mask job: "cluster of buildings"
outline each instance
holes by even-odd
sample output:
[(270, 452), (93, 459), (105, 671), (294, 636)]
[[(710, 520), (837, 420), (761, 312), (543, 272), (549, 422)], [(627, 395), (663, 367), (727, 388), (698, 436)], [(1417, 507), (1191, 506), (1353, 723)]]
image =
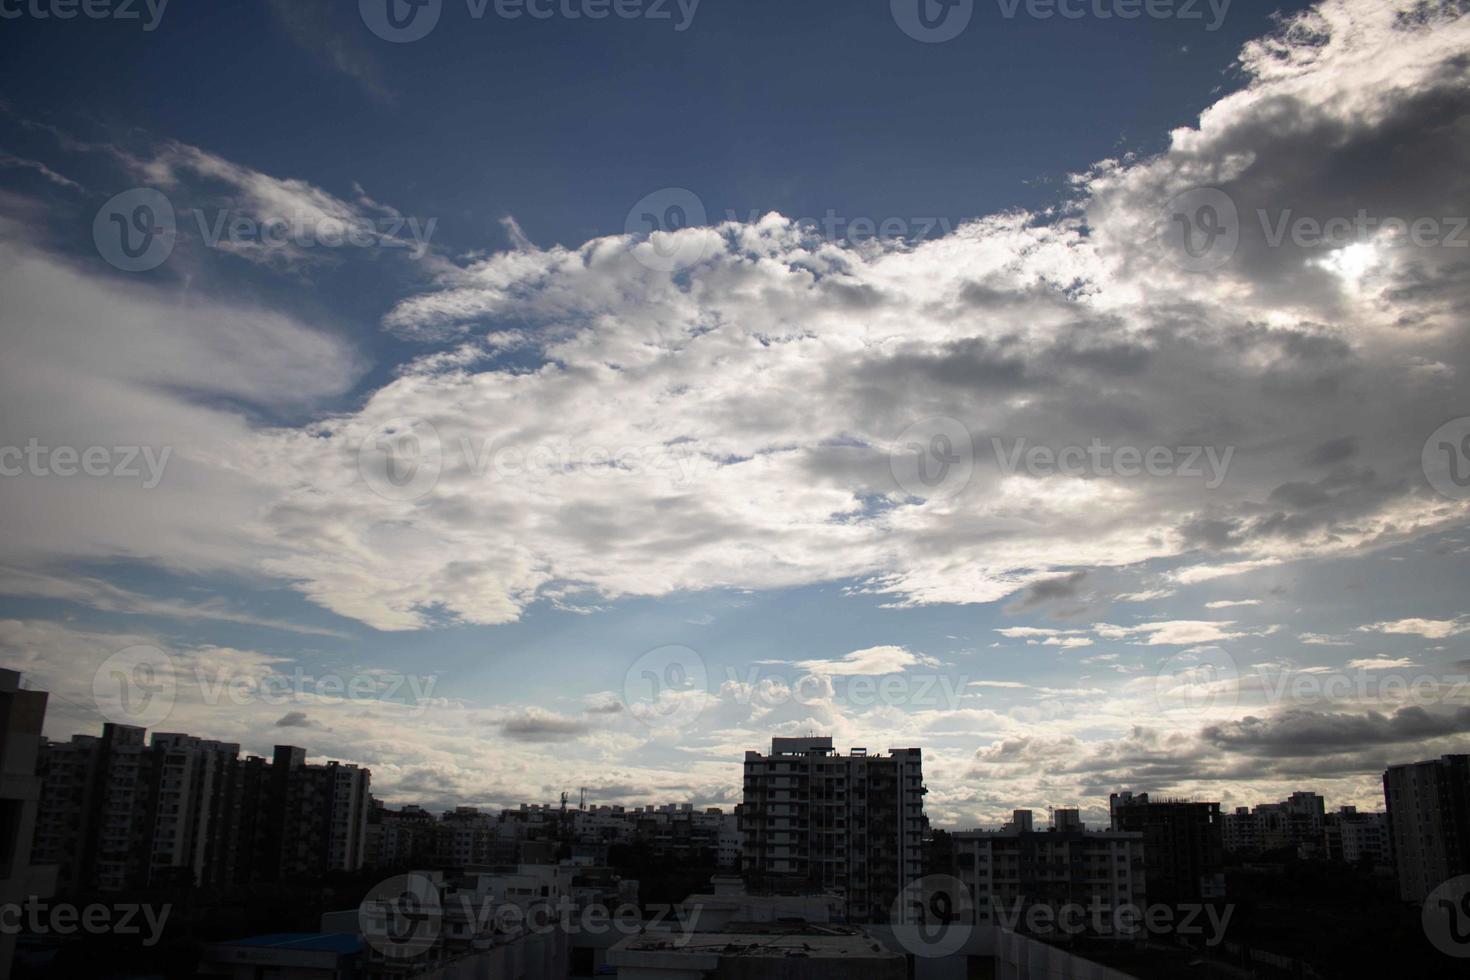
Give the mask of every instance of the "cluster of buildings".
[[(1039, 949), (996, 916), (1001, 909), (1207, 904), (1225, 899), (1225, 860), (1291, 848), (1300, 856), (1397, 871), (1401, 897), (1419, 903), (1444, 880), (1470, 872), (1470, 755), (1390, 767), (1384, 775), (1386, 812), (1327, 811), (1323, 797), (1309, 792), (1223, 814), (1219, 803), (1114, 793), (1106, 827), (1087, 827), (1076, 809), (1054, 809), (1044, 829), (1023, 809), (1000, 829), (954, 832), (941, 852), (925, 821), (922, 752), (917, 748), (838, 753), (830, 737), (774, 738), (769, 751), (745, 753), (742, 803), (732, 812), (683, 804), (638, 807), (526, 805), (493, 813), (464, 806), (436, 815), (418, 806), (391, 808), (370, 796), (370, 771), (337, 761), (309, 765), (300, 747), (277, 746), (269, 759), (241, 754), (239, 745), (115, 724), (57, 743), (40, 736), (47, 695), (21, 689), (17, 673), (0, 670), (0, 854), (0, 900), (191, 884), (223, 891), (264, 882), (319, 879), (331, 872), (380, 870), (392, 887), (356, 908), (324, 916), (320, 933), (254, 937), (208, 947), (201, 975), (246, 978), (260, 975), (337, 977), (590, 976), (614, 970), (635, 978), (795, 976), (810, 966), (825, 976), (913, 976), (904, 957), (907, 891), (916, 881), (947, 877), (973, 912), (963, 955), (989, 959), (997, 977), (1039, 961), (1055, 976), (1096, 975), (1049, 947)], [(620, 845), (676, 863), (721, 868), (708, 895), (691, 895), (666, 927), (649, 922), (638, 900), (638, 882), (620, 878), (608, 856)], [(559, 916), (632, 909), (629, 929), (536, 928), (533, 911), (555, 909)], [(396, 942), (434, 926), (407, 965)], [(418, 889), (405, 929), (401, 890)]]
[(1360, 812), (1354, 806), (1343, 806), (1336, 812), (1327, 812), (1324, 798), (1312, 792), (1297, 792), (1281, 802), (1259, 804), (1253, 808), (1239, 807), (1225, 818), (1225, 848), (1227, 852), (1248, 855), (1293, 848), (1301, 858), (1319, 858), (1384, 870), (1394, 865), (1392, 841), (1386, 812)]
[(718, 808), (695, 809), (690, 803), (628, 808), (620, 805), (557, 807), (535, 804), (493, 813), (462, 805), (437, 817), (421, 807), (410, 805), (395, 810), (373, 799), (366, 829), (366, 868), (441, 867), (514, 863), (540, 853), (553, 842), (567, 845), (572, 857), (605, 864), (611, 846), (645, 844), (654, 855), (680, 861), (712, 858), (717, 867), (737, 868), (740, 860), (741, 842), (737, 815)]
[(328, 872), (357, 870), (364, 864), (370, 771), (336, 761), (308, 766), (303, 747), (276, 746), (272, 759), (240, 755), (240, 746), (173, 733), (155, 733), (150, 740), (143, 728), (107, 723), (100, 736), (74, 735), (69, 742), (40, 742), (36, 770), (40, 791), (31, 856), (34, 863), (55, 866), (61, 893), (106, 892), (182, 883), (222, 889), (259, 882), (322, 877)]

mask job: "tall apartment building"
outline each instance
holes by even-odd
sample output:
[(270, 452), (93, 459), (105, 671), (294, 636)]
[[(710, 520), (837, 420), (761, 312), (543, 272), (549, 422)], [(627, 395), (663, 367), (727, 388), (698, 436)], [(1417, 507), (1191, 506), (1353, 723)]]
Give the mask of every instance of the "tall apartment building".
[(321, 878), (326, 872), (355, 870), (364, 866), (370, 771), (332, 760), (324, 765), (306, 765), (304, 748), (276, 745), (270, 770), (269, 791), (266, 802), (269, 819), (268, 845), (264, 857), (280, 880)]
[(830, 736), (805, 738), (773, 738), (770, 755), (747, 751), (744, 764), (744, 801), (738, 826), (744, 837), (743, 871), (752, 889), (832, 891), (843, 896), (847, 917), (853, 921), (885, 921), (901, 889), (922, 876), (922, 806), (924, 793), (920, 748), (891, 749), (888, 756), (871, 755), (857, 747), (845, 756), (835, 753)]
[(120, 890), (169, 883), (194, 883), (217, 887), (291, 878), (316, 878), (328, 871), (363, 867), (370, 771), (333, 762), (323, 766), (306, 766), (302, 748), (278, 746), (272, 764), (255, 756), (239, 759), (239, 746), (176, 733), (155, 733), (150, 744), (143, 728), (108, 723), (100, 736), (76, 735), (67, 743), (42, 742), (37, 769), (41, 783), (40, 814), (32, 852), (35, 860), (59, 866), (58, 884), (63, 892)]
[(1450, 878), (1470, 872), (1470, 755), (1445, 755), (1439, 759), (1388, 767), (1383, 776), (1391, 843), (1398, 871), (1401, 899), (1421, 903), (1431, 891)]
[(1223, 820), (1218, 802), (1200, 802), (1176, 800), (1150, 801), (1147, 793), (1139, 794), (1125, 792), (1110, 795), (1112, 830), (1142, 833), (1150, 901), (1173, 904), (1220, 898), (1224, 895), (1223, 853)]
[[(14, 670), (0, 669), (0, 904), (20, 906), (30, 897), (47, 898), (54, 892), (55, 868), (31, 862), (32, 842), (41, 788), (36, 772), (36, 763), (48, 697), (47, 692), (24, 690), (20, 687), (21, 675)], [(9, 978), (17, 936), (13, 929), (0, 930), (0, 978)]]
[(1144, 906), (1146, 886), (1143, 834), (1135, 832), (1087, 831), (1071, 818), (1077, 811), (1058, 811), (1052, 831), (1038, 831), (1010, 825), (1000, 830), (952, 833), (955, 877), (968, 887), (978, 925), (994, 925), (1039, 904), (1057, 909), (1071, 904), (1111, 911), (1125, 905)]

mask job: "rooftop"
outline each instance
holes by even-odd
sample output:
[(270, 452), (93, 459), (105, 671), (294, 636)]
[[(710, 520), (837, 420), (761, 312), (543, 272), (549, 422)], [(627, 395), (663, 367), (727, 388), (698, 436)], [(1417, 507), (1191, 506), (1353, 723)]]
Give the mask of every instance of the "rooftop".
[(799, 925), (792, 927), (782, 923), (738, 923), (731, 932), (705, 933), (648, 933), (630, 937), (618, 944), (619, 948), (631, 952), (701, 955), (771, 957), (806, 957), (824, 959), (880, 959), (901, 958), (899, 954), (888, 950), (879, 942), (855, 929), (843, 926)]
[(277, 933), (226, 941), (214, 945), (318, 951), (349, 954), (361, 951), (363, 943), (360, 937), (352, 933)]

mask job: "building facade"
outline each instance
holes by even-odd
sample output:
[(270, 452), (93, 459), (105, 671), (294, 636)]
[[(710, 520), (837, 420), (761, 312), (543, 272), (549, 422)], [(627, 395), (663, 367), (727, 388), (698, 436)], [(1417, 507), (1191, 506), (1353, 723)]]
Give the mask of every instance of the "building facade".
[(1387, 816), (1384, 812), (1359, 812), (1353, 806), (1343, 806), (1338, 812), (1327, 814), (1324, 826), (1324, 849), (1328, 859), (1345, 863), (1366, 865), (1376, 868), (1392, 867), (1393, 861), (1392, 848)]
[(307, 766), (304, 749), (278, 745), (271, 763), (257, 757), (239, 758), (239, 746), (177, 733), (155, 733), (150, 743), (143, 728), (108, 723), (100, 736), (78, 735), (63, 743), (41, 741), (37, 766), (41, 789), (32, 859), (58, 866), (58, 887), (63, 893), (122, 890), (162, 884), (194, 884), (222, 887), (260, 881), (318, 878), (328, 871), (349, 871), (364, 867), (370, 771), (335, 762)]
[[(21, 689), (21, 674), (12, 670), (0, 669), (0, 905), (22, 905), (30, 897), (47, 898), (53, 893), (56, 877), (55, 867), (33, 863), (31, 858), (33, 835), (36, 826), (41, 785), (35, 771), (48, 697), (46, 692)], [(0, 977), (9, 978), (17, 937), (13, 929), (0, 930)]]
[(1146, 895), (1143, 834), (1135, 832), (1086, 831), (1065, 816), (1049, 831), (1009, 829), (952, 833), (955, 877), (967, 887), (978, 925), (992, 926), (1005, 921), (1024, 921), (1025, 911), (1039, 904), (1058, 910), (1068, 906), (1113, 910), (1126, 905), (1143, 907)]
[(855, 747), (847, 756), (836, 754), (830, 737), (774, 738), (769, 755), (747, 751), (744, 764), (744, 799), (738, 828), (744, 837), (743, 871), (753, 890), (772, 889), (831, 891), (841, 895), (850, 921), (886, 921), (901, 889), (922, 876), (923, 787), (921, 749), (892, 749), (887, 756), (868, 755), (865, 749)]
[(1318, 857), (1324, 846), (1324, 833), (1326, 825), (1325, 800), (1317, 793), (1298, 791), (1282, 802), (1261, 804), (1253, 808), (1239, 807), (1223, 817), (1223, 841), (1225, 850), (1234, 853), (1257, 853), (1294, 847), (1302, 857)]
[(1421, 902), (1439, 885), (1450, 878), (1470, 872), (1470, 755), (1446, 755), (1439, 759), (1388, 767), (1383, 778), (1391, 845), (1398, 870), (1400, 897), (1407, 901)]
[(1223, 821), (1219, 803), (1176, 800), (1150, 801), (1148, 794), (1124, 793), (1110, 795), (1112, 830), (1142, 834), (1150, 901), (1175, 904), (1222, 898), (1224, 894), (1223, 852)]

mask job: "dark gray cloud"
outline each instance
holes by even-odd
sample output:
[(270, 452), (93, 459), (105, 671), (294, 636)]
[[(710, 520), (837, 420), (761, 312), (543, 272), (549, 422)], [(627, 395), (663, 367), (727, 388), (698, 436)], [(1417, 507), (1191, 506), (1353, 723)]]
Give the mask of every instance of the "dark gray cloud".
[(1417, 706), (1404, 706), (1390, 714), (1370, 711), (1359, 714), (1323, 712), (1298, 708), (1289, 709), (1269, 717), (1249, 716), (1233, 723), (1206, 727), (1200, 734), (1206, 742), (1223, 750), (1261, 757), (1295, 757), (1340, 754), (1360, 749), (1470, 733), (1470, 707), (1436, 711)]
[(1007, 606), (1006, 611), (1010, 613), (1019, 613), (1052, 603), (1076, 600), (1082, 593), (1083, 585), (1088, 576), (1088, 571), (1084, 569), (1056, 577), (1038, 580), (1027, 586), (1022, 596)]
[(527, 711), (502, 721), (499, 726), (502, 735), (517, 741), (528, 742), (554, 742), (571, 740), (591, 732), (591, 726), (585, 722), (537, 711)]

